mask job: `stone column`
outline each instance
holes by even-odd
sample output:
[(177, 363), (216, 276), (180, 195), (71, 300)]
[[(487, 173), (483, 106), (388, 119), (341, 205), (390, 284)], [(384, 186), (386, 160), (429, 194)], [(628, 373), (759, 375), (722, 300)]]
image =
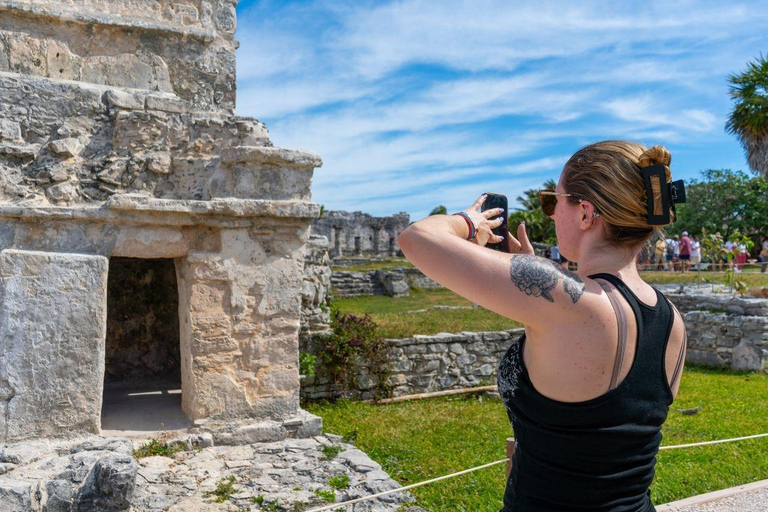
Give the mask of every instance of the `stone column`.
[(103, 256), (12, 250), (5, 250), (0, 255), (0, 394), (0, 442), (10, 442), (43, 437), (62, 437), (100, 432), (105, 358), (107, 274), (108, 262)]
[(343, 242), (342, 238), (343, 234), (343, 227), (333, 226), (334, 244), (334, 258), (341, 258), (343, 255)]
[(182, 354), (183, 410), (192, 419), (206, 418), (217, 419), (253, 418), (280, 421), (296, 416), (299, 410), (298, 336), (303, 269), (303, 246), (308, 236), (308, 222), (264, 219), (258, 227), (224, 230), (221, 234), (221, 253), (190, 253), (178, 266), (182, 339)]
[(374, 256), (378, 256), (380, 249), (380, 233), (381, 227), (377, 225), (372, 225), (373, 233), (373, 252)]

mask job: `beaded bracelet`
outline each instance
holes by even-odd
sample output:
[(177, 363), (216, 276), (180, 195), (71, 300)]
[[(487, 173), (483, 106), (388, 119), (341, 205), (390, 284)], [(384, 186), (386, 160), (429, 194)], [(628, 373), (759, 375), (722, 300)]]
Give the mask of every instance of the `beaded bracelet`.
[(464, 212), (457, 212), (452, 215), (457, 215), (462, 217), (466, 221), (469, 228), (469, 235), (467, 238), (468, 241), (474, 239), (477, 233), (476, 228), (474, 224), (468, 215)]

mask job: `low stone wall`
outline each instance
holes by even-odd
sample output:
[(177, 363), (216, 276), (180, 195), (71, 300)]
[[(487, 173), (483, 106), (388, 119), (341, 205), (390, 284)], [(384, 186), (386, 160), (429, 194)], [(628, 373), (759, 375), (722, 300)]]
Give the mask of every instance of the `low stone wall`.
[(765, 369), (768, 358), (768, 316), (744, 316), (702, 311), (693, 311), (684, 314), (688, 335), (688, 350), (685, 361), (716, 367), (725, 367), (738, 371), (760, 371)]
[[(509, 331), (449, 334), (444, 333), (428, 336), (415, 336), (410, 338), (389, 340), (392, 374), (388, 380), (393, 389), (393, 396), (398, 396), (495, 384), (497, 367), (501, 358), (510, 345), (522, 335), (524, 329), (514, 329)], [(305, 379), (302, 388), (302, 397), (306, 399), (330, 398), (335, 394), (322, 367), (318, 362), (315, 377)], [(373, 398), (375, 382), (371, 380), (367, 368), (358, 365), (359, 377), (359, 389), (352, 392), (352, 396), (364, 399)]]
[(375, 270), (362, 272), (334, 271), (331, 277), (331, 284), (334, 290), (334, 297), (349, 297), (369, 295), (406, 296), (411, 288), (430, 289), (438, 289), (443, 287), (424, 275), (418, 269), (406, 267), (397, 267), (389, 269)]
[(721, 290), (714, 294), (709, 286), (698, 286), (676, 291), (666, 290), (666, 295), (676, 306), (684, 316), (688, 334), (688, 351), (685, 361), (709, 366), (729, 368), (738, 371), (762, 371), (768, 363), (768, 299), (744, 297)]

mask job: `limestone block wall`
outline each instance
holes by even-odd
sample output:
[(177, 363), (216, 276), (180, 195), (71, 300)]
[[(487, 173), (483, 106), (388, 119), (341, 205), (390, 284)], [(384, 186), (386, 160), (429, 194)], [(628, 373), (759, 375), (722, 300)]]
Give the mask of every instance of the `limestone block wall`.
[[(523, 328), (507, 331), (450, 334), (445, 333), (429, 336), (415, 336), (411, 338), (389, 340), (392, 375), (388, 381), (393, 387), (393, 396), (398, 396), (494, 384), (497, 367), (504, 353), (523, 333)], [(302, 396), (307, 399), (331, 398), (335, 392), (320, 364), (317, 365), (315, 377), (305, 380), (302, 389)], [(352, 395), (364, 399), (373, 398), (373, 384), (365, 367), (359, 366), (358, 389), (353, 391)]]
[(688, 334), (688, 349), (686, 361), (711, 366), (728, 368), (739, 371), (762, 371), (768, 362), (768, 316), (749, 316), (701, 311), (692, 311), (684, 315)]
[(168, 93), (191, 104), (198, 109), (234, 112), (235, 98), (236, 43), (234, 39), (237, 0), (4, 0), (0, 5), (0, 71), (55, 79)]
[(337, 271), (332, 272), (331, 283), (336, 297), (349, 297), (365, 295), (383, 295), (394, 296), (407, 295), (409, 288), (430, 289), (439, 289), (443, 287), (427, 277), (417, 269), (408, 267), (393, 268), (363, 272)]
[(712, 293), (705, 287), (694, 291), (668, 290), (666, 295), (678, 308), (684, 316), (688, 332), (688, 348), (687, 361), (717, 367), (725, 367), (742, 371), (761, 371), (768, 363), (768, 299), (745, 297), (730, 293)]
[(12, 250), (0, 251), (0, 377), (0, 444), (38, 437), (57, 437), (85, 432), (99, 433), (105, 360), (104, 341), (106, 324), (107, 260), (104, 256), (75, 254), (57, 254)]
[(387, 217), (374, 217), (362, 212), (328, 211), (323, 213), (321, 218), (313, 220), (312, 227), (313, 233), (327, 237), (330, 243), (331, 256), (335, 259), (347, 256), (357, 256), (364, 255), (369, 257), (386, 256), (396, 256), (400, 250), (396, 240), (399, 235), (410, 223), (409, 215), (403, 212)]
[[(305, 172), (320, 161), (296, 157), (294, 152), (272, 148), (264, 125), (255, 120), (212, 113), (204, 115), (189, 113), (189, 106), (182, 101), (155, 93), (111, 88), (0, 73), (0, 201), (22, 204), (69, 206), (80, 204), (97, 204), (116, 194), (139, 193), (165, 199), (209, 199), (213, 197), (245, 197), (260, 184), (265, 185), (251, 198), (270, 198), (282, 181), (289, 181), (292, 189), (273, 199), (308, 198), (311, 175)], [(247, 175), (245, 168), (262, 163), (269, 172), (232, 179), (232, 174)], [(223, 156), (222, 147), (253, 146), (253, 151), (244, 150)], [(241, 185), (246, 179), (258, 180), (252, 184)]]
[(331, 285), (331, 275), (328, 239), (322, 236), (311, 235), (305, 249), (304, 271), (302, 289), (301, 325), (300, 336), (300, 345), (304, 346), (313, 336), (324, 334), (329, 331), (331, 321), (329, 304)]

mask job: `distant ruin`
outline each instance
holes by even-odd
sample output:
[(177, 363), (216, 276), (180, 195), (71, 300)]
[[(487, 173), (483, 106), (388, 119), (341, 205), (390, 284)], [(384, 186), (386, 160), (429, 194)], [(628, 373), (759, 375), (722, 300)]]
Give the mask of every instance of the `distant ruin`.
[(323, 213), (321, 217), (312, 221), (312, 230), (313, 234), (324, 236), (329, 240), (331, 258), (336, 259), (347, 257), (382, 258), (402, 255), (397, 244), (397, 237), (410, 223), (409, 215), (403, 212), (387, 217), (375, 217), (362, 212), (328, 211)]
[(192, 425), (223, 429), (220, 442), (253, 442), (320, 433), (320, 421), (299, 408), (298, 340), (305, 250), (311, 219), (319, 216), (319, 206), (311, 202), (310, 188), (313, 171), (322, 161), (316, 153), (273, 148), (263, 123), (235, 115), (235, 0), (6, 0), (0, 3), (0, 370), (0, 442), (100, 432), (103, 406), (112, 384), (123, 391), (145, 389), (180, 390), (181, 416)]

